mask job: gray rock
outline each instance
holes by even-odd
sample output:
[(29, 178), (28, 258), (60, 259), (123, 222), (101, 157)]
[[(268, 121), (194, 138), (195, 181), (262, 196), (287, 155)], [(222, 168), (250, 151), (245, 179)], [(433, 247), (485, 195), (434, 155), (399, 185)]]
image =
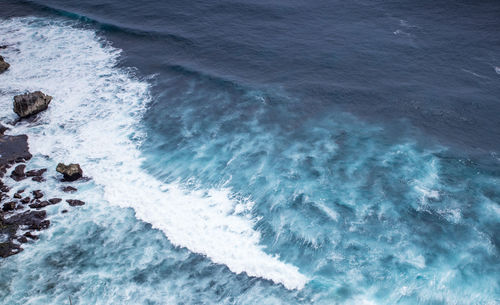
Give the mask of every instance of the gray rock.
[(49, 104), (52, 99), (52, 97), (44, 94), (40, 91), (35, 91), (35, 92), (14, 96), (14, 112), (19, 115), (19, 117), (23, 118), (31, 116), (36, 114), (47, 109)]
[(74, 181), (82, 177), (83, 173), (82, 169), (81, 169), (79, 164), (72, 164), (66, 165), (60, 162), (57, 166), (56, 171), (64, 175), (64, 180), (69, 181)]
[(0, 74), (7, 70), (10, 66), (11, 65), (7, 63), (1, 55), (0, 58)]

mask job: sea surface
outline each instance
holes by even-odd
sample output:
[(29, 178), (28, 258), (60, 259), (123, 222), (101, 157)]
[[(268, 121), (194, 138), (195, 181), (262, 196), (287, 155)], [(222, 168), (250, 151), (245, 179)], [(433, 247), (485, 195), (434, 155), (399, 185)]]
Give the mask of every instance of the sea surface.
[(33, 157), (28, 167), (49, 167), (44, 185), (25, 180), (12, 186), (13, 192), (31, 183), (49, 196), (61, 196), (55, 168), (58, 162), (78, 162), (91, 180), (75, 183), (79, 193), (65, 196), (83, 199), (88, 203), (63, 215), (64, 203), (47, 209), (52, 226), (19, 254), (0, 261), (0, 304), (70, 304), (139, 304), (489, 304), (500, 304), (500, 1), (375, 1), (281, 1), (42, 0), (26, 1), (0, 0), (0, 45), (8, 45), (0, 53), (12, 67), (0, 77), (0, 120), (13, 121), (12, 95), (39, 89), (54, 97), (50, 105), (35, 121), (18, 123), (9, 133), (27, 133)]

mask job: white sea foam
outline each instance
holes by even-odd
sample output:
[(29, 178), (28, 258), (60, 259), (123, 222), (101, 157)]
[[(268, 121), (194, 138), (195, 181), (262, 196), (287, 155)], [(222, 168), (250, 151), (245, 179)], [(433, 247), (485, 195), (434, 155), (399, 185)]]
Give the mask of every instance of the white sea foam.
[(81, 164), (86, 174), (104, 189), (104, 198), (108, 203), (134, 209), (138, 218), (163, 231), (172, 243), (208, 257), (215, 263), (224, 264), (235, 273), (245, 272), (250, 276), (259, 277), (283, 284), (287, 289), (302, 289), (308, 280), (296, 267), (264, 252), (263, 247), (259, 244), (260, 234), (253, 229), (254, 222), (248, 213), (251, 203), (233, 200), (229, 189), (189, 190), (178, 183), (164, 184), (141, 169), (142, 160), (138, 146), (144, 134), (140, 129), (140, 121), (149, 100), (149, 90), (147, 82), (136, 80), (130, 72), (116, 67), (120, 51), (108, 45), (91, 30), (80, 29), (62, 21), (51, 21), (40, 18), (16, 18), (0, 21), (0, 43), (11, 46), (2, 53), (12, 67), (1, 76), (0, 91), (6, 93), (0, 97), (0, 112), (4, 119), (15, 119), (12, 109), (12, 95), (26, 91), (41, 90), (54, 97), (48, 110), (39, 115), (39, 120), (33, 123), (18, 124), (12, 132), (30, 134), (29, 142), (32, 153), (39, 155), (49, 155), (54, 161), (77, 162)]

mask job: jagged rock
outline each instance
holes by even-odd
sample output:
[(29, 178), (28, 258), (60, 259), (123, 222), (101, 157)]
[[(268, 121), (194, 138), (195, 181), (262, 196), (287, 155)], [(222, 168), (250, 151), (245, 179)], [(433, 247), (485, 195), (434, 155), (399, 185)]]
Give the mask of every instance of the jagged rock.
[(16, 167), (12, 172), (10, 177), (16, 181), (20, 181), (26, 178), (26, 176), (24, 172), (26, 166), (23, 164), (16, 166)]
[(75, 188), (71, 186), (65, 186), (67, 187), (63, 187), (62, 190), (63, 192), (67, 192), (72, 193), (77, 191), (77, 188)]
[(38, 113), (47, 109), (50, 102), (53, 97), (46, 95), (40, 91), (35, 91), (35, 92), (14, 96), (14, 111), (19, 117), (24, 118)]
[(81, 206), (85, 204), (86, 203), (80, 200), (71, 199), (67, 199), (69, 200), (65, 200), (69, 203), (69, 205), (73, 207), (76, 206)]
[(0, 188), (0, 190), (3, 192), (9, 192), (10, 190), (10, 188), (4, 185)]
[(54, 198), (47, 200), (52, 204), (56, 204), (62, 201), (62, 199), (60, 198)]
[(1, 55), (0, 57), (0, 74), (1, 74), (5, 71), (10, 67), (10, 64), (7, 63)]
[(42, 182), (46, 180), (41, 176), (36, 176), (32, 178), (32, 181), (38, 182)]
[(33, 177), (42, 176), (47, 170), (46, 168), (42, 168), (44, 169), (32, 170), (28, 171), (24, 174), (28, 177)]
[(4, 203), (2, 210), (5, 211), (13, 211), (16, 207), (16, 203), (15, 201), (11, 201), (11, 202)]
[(35, 199), (39, 199), (43, 197), (43, 192), (42, 194), (41, 190), (36, 190), (31, 193), (33, 194)]
[(21, 243), (27, 243), (28, 241), (28, 239), (24, 236), (20, 236), (22, 237), (18, 237), (17, 240)]
[(16, 193), (12, 196), (16, 199), (20, 199), (23, 197), (18, 193)]
[(33, 240), (36, 240), (40, 238), (36, 235), (32, 234), (32, 232), (27, 232), (22, 236), (24, 236)]
[(7, 168), (10, 167), (10, 164), (19, 160), (28, 161), (32, 156), (29, 151), (28, 142), (28, 137), (25, 135), (12, 136), (2, 135), (0, 137), (0, 156), (1, 154), (0, 163), (0, 171), (4, 173)]
[(0, 257), (5, 258), (12, 255), (17, 254), (23, 250), (20, 246), (10, 241), (6, 242), (0, 243)]
[(25, 204), (29, 203), (31, 199), (29, 198), (31, 197), (26, 197), (20, 200), (21, 202), (21, 203)]
[(82, 177), (83, 173), (82, 169), (81, 169), (79, 164), (72, 164), (66, 165), (60, 162), (57, 166), (56, 171), (64, 175), (64, 180), (69, 181), (74, 181)]
[(36, 202), (32, 204), (29, 205), (30, 208), (40, 209), (49, 205), (50, 205), (52, 204), (47, 201), (44, 201), (40, 202)]
[(25, 190), (26, 189), (21, 189), (19, 190), (15, 193), (19, 194), (23, 193)]

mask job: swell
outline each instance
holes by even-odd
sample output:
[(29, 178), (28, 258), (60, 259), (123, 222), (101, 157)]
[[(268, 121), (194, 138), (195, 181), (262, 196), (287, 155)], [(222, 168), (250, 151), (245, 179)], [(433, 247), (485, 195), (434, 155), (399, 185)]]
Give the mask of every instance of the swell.
[(38, 11), (48, 13), (48, 14), (60, 16), (71, 20), (78, 21), (85, 25), (89, 25), (98, 29), (111, 32), (118, 32), (141, 38), (146, 38), (156, 40), (168, 41), (176, 43), (182, 46), (190, 46), (195, 45), (193, 41), (182, 34), (178, 34), (162, 32), (149, 29), (146, 30), (121, 24), (117, 24), (102, 20), (100, 18), (87, 16), (79, 13), (69, 11), (63, 8), (48, 5), (29, 0), (20, 1), (34, 8)]
[[(54, 96), (51, 106), (34, 124), (26, 123), (16, 125), (14, 131), (30, 134), (30, 146), (35, 154), (53, 156), (55, 162), (78, 162), (102, 189), (105, 202), (126, 208), (133, 208), (137, 217), (163, 232), (173, 244), (207, 256), (215, 263), (225, 265), (233, 272), (266, 279), (283, 285), (289, 289), (302, 289), (308, 280), (296, 267), (266, 253), (260, 243), (260, 233), (253, 229), (255, 221), (250, 214), (253, 205), (251, 201), (235, 196), (228, 188), (192, 188), (177, 182), (165, 183), (142, 169), (143, 157), (138, 148), (148, 132), (142, 128), (141, 119), (151, 101), (149, 84), (134, 77), (130, 71), (116, 67), (121, 50), (113, 48), (91, 30), (80, 29), (65, 22), (51, 21), (41, 18), (15, 18), (1, 22), (2, 42), (14, 47), (4, 53), (12, 65), (0, 89), (7, 92), (41, 90)], [(7, 96), (2, 96), (2, 116), (7, 119), (13, 118)]]

